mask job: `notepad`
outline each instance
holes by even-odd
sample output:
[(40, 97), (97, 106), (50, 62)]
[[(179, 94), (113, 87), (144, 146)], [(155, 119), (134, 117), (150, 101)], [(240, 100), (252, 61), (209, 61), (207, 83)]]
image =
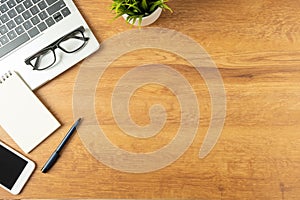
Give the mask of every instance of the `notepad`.
[(28, 153), (32, 150), (44, 140), (60, 126), (60, 124), (56, 119), (35, 95), (22, 79), (14, 72), (9, 72), (0, 76), (0, 125), (24, 152)]

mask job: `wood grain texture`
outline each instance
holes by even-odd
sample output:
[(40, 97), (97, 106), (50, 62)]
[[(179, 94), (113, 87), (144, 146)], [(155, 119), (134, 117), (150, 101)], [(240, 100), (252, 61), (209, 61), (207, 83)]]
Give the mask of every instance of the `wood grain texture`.
[[(180, 111), (175, 97), (168, 89), (157, 85), (150, 85), (140, 88), (133, 96), (130, 103), (132, 119), (141, 125), (149, 124), (148, 108), (156, 102), (164, 104), (168, 113), (168, 125), (164, 131), (149, 140), (139, 140), (124, 135), (115, 124), (111, 111), (110, 102), (111, 93), (116, 83), (125, 72), (137, 66), (155, 61), (172, 67), (180, 72), (191, 84), (199, 101), (201, 117), (197, 136), (189, 149), (173, 164), (155, 172), (140, 174), (123, 173), (110, 168), (94, 159), (85, 148), (77, 134), (72, 138), (58, 163), (46, 175), (39, 172), (42, 166), (72, 124), (73, 120), (72, 100), (74, 86), (81, 63), (36, 91), (37, 95), (57, 118), (63, 126), (27, 156), (36, 162), (37, 168), (24, 190), (19, 196), (13, 196), (0, 189), (0, 199), (95, 198), (175, 198), (218, 199), (299, 199), (300, 195), (300, 51), (300, 0), (273, 1), (269, 0), (239, 0), (235, 1), (225, 0), (170, 0), (169, 4), (175, 13), (164, 12), (157, 22), (151, 26), (173, 29), (190, 37), (200, 44), (210, 55), (216, 64), (223, 78), (227, 99), (226, 122), (219, 141), (211, 153), (205, 159), (198, 159), (198, 153), (209, 124), (211, 108), (210, 99), (205, 82), (185, 60), (171, 53), (157, 50), (140, 50), (128, 53), (115, 61), (108, 69), (97, 86), (95, 107), (100, 124), (113, 143), (127, 150), (138, 152), (150, 152), (167, 144), (172, 138), (180, 120)], [(109, 10), (110, 0), (74, 0), (76, 4), (98, 39), (102, 41), (131, 28), (121, 19), (110, 21), (113, 16)], [(1, 140), (18, 150), (20, 150), (2, 129), (0, 135)]]

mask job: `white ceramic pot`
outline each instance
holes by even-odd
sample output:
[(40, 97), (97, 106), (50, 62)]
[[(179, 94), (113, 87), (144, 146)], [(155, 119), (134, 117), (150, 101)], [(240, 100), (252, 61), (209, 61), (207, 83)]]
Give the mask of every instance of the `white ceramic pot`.
[[(162, 10), (162, 8), (158, 7), (153, 13), (148, 16), (142, 18), (142, 21), (141, 26), (145, 26), (149, 25), (153, 23), (158, 19), (161, 14)], [(139, 24), (139, 20), (137, 19), (134, 24), (132, 23), (132, 19), (129, 23), (130, 23), (136, 26), (140, 25)], [(127, 14), (123, 14), (122, 17), (126, 20), (128, 16)]]

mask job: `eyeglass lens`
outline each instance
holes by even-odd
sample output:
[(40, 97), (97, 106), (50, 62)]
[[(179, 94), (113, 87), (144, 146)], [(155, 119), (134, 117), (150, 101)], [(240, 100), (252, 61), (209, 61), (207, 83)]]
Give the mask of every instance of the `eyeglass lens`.
[(47, 68), (54, 64), (56, 60), (55, 54), (53, 50), (51, 49), (47, 49), (43, 51), (39, 53), (40, 54), (36, 56), (30, 60), (30, 64), (34, 67), (34, 69), (38, 70), (42, 70)]
[(76, 31), (67, 36), (58, 44), (60, 48), (64, 51), (68, 53), (72, 53), (78, 50), (84, 45), (86, 41), (85, 41), (83, 33), (79, 31)]

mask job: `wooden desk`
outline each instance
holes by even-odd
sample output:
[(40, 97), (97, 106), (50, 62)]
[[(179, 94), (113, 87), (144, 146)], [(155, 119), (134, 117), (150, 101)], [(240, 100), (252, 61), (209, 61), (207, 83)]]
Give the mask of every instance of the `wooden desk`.
[[(300, 0), (287, 0), (275, 1), (259, 0), (249, 1), (245, 0), (237, 1), (224, 0), (220, 1), (190, 0), (170, 0), (169, 4), (175, 13), (164, 12), (159, 20), (152, 26), (173, 29), (192, 38), (207, 50), (216, 64), (223, 78), (227, 98), (226, 121), (220, 139), (209, 155), (201, 160), (197, 156), (209, 123), (211, 107), (209, 94), (201, 76), (193, 71), (191, 66), (173, 54), (156, 50), (141, 50), (129, 53), (116, 60), (105, 73), (102, 82), (98, 85), (96, 94), (106, 102), (110, 101), (111, 93), (114, 84), (125, 71), (141, 64), (156, 61), (173, 67), (181, 72), (191, 83), (199, 100), (201, 117), (197, 136), (188, 150), (173, 164), (155, 172), (140, 174), (125, 173), (110, 168), (95, 159), (85, 148), (77, 134), (72, 138), (59, 161), (49, 173), (43, 175), (39, 170), (70, 127), (74, 119), (72, 107), (73, 89), (80, 64), (65, 73), (36, 91), (38, 96), (59, 120), (64, 125), (27, 156), (37, 163), (37, 169), (23, 191), (19, 196), (13, 196), (0, 189), (0, 198), (26, 199), (31, 198), (186, 198), (211, 199), (299, 199), (300, 195), (300, 62)], [(112, 1), (106, 0), (74, 0), (98, 39), (104, 41), (117, 34), (132, 29), (121, 19), (111, 22), (112, 15), (108, 9)], [(145, 86), (134, 95), (131, 104), (142, 109), (131, 109), (133, 120), (142, 125), (148, 124), (149, 120), (147, 113), (152, 102), (161, 101), (172, 115), (173, 123), (179, 120), (178, 104), (171, 92), (160, 86)], [(168, 132), (165, 140), (161, 140), (162, 133), (148, 140), (118, 139), (121, 135), (115, 124), (108, 106), (100, 102), (95, 105), (97, 115), (106, 117), (99, 123), (104, 126), (109, 138), (122, 148), (138, 152), (152, 151), (168, 143), (175, 134)], [(18, 149), (14, 142), (1, 130), (1, 139), (16, 149)], [(160, 98), (155, 98), (155, 94), (160, 94)]]

